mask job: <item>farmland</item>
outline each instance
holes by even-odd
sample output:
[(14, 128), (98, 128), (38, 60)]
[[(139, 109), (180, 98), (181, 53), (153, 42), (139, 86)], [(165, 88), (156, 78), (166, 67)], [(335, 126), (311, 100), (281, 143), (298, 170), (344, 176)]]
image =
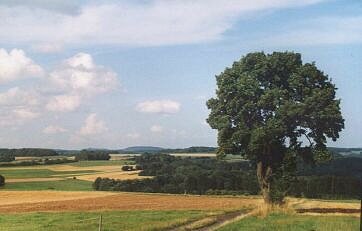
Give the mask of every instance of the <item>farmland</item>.
[(115, 161), (80, 161), (72, 163), (52, 165), (42, 165), (18, 167), (2, 167), (0, 172), (6, 179), (6, 185), (1, 190), (54, 190), (77, 191), (92, 191), (92, 182), (98, 177), (106, 177), (118, 179), (140, 179), (146, 177), (138, 176), (138, 171), (129, 172), (125, 172), (120, 169), (123, 164), (132, 164), (133, 161), (117, 160)]
[[(287, 212), (275, 212), (262, 219), (258, 212), (262, 204), (262, 198), (258, 196), (219, 196), (179, 195), (159, 193), (109, 192), (93, 191), (92, 184), (97, 176), (119, 179), (138, 179), (147, 178), (147, 176), (139, 176), (139, 171), (122, 171), (121, 166), (125, 164), (136, 164), (132, 161), (125, 158), (111, 161), (82, 161), (64, 164), (15, 167), (2, 167), (0, 173), (6, 177), (6, 185), (0, 189), (0, 198), (1, 230), (92, 230), (98, 228), (99, 216), (102, 215), (103, 219), (104, 230), (197, 230), (207, 227), (213, 230), (262, 230), (267, 227), (271, 230), (290, 230), (290, 227), (296, 227), (300, 230), (320, 228), (319, 230), (353, 230), (358, 224), (358, 214), (359, 204), (357, 200), (341, 201), (331, 200), (333, 201), (288, 198), (288, 207)], [(323, 214), (312, 212), (315, 208), (328, 209), (339, 209), (351, 211), (353, 213), (329, 213)], [(180, 153), (180, 158), (186, 157), (191, 155)], [(306, 210), (300, 214), (296, 212)]]

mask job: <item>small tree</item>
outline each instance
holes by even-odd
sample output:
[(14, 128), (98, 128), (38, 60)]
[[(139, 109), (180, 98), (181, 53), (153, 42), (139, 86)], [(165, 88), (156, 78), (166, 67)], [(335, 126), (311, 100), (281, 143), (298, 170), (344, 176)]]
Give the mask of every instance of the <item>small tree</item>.
[(5, 177), (1, 175), (0, 176), (0, 186), (4, 186), (5, 184)]
[(248, 54), (216, 77), (217, 83), (216, 97), (208, 100), (207, 105), (211, 111), (207, 121), (213, 129), (218, 129), (218, 153), (219, 157), (229, 153), (238, 153), (255, 163), (260, 188), (266, 203), (281, 203), (288, 188), (288, 183), (293, 177), (295, 170), (295, 164), (297, 156), (301, 156), (305, 160), (321, 160), (329, 157), (326, 147), (326, 139), (330, 138), (334, 141), (339, 137), (339, 133), (344, 127), (344, 123), (339, 106), (340, 100), (336, 99), (335, 92), (336, 88), (322, 71), (318, 70), (314, 63), (302, 63), (301, 54), (290, 52), (275, 52), (267, 55), (262, 52)]

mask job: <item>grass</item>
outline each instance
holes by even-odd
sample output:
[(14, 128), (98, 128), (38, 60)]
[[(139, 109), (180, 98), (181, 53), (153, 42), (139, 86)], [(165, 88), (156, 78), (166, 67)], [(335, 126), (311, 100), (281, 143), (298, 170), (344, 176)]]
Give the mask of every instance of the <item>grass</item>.
[(68, 164), (67, 165), (79, 167), (84, 167), (101, 166), (118, 166), (129, 164), (134, 164), (134, 161), (128, 160), (98, 160), (94, 161), (80, 161)]
[(92, 183), (93, 182), (74, 179), (65, 179), (67, 180), (54, 181), (32, 182), (22, 182), (10, 183), (6, 183), (5, 186), (1, 187), (1, 189), (6, 190), (16, 190), (20, 191), (35, 190), (52, 190), (73, 191), (92, 191)]
[(161, 230), (179, 225), (206, 216), (206, 212), (194, 211), (103, 211), (101, 212), (83, 212), (39, 213), (2, 214), (0, 216), (0, 231), (31, 231), (35, 230), (40, 231), (50, 230), (55, 231), (74, 230), (81, 231), (98, 230), (99, 215), (102, 214), (103, 220), (103, 230), (111, 231), (122, 230), (134, 231), (157, 230)]
[(39, 169), (26, 168), (22, 169), (0, 169), (0, 175), (3, 175), (6, 179), (10, 179), (31, 178), (44, 178), (51, 177), (54, 175), (59, 175), (59, 176), (63, 175), (76, 174), (91, 173), (95, 173), (97, 172), (92, 170), (72, 171), (54, 171), (47, 169)]
[(334, 216), (315, 216), (299, 215), (295, 215), (280, 213), (273, 213), (268, 216), (264, 218), (262, 217), (248, 217), (239, 221), (226, 226), (217, 231), (239, 231), (243, 230), (254, 231), (302, 231), (308, 230), (309, 231), (324, 231), (359, 230), (359, 218), (354, 217)]

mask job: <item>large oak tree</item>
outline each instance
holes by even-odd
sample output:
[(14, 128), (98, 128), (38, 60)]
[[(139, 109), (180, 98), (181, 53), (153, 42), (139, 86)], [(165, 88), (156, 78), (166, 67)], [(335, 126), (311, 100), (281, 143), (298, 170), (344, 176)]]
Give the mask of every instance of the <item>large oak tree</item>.
[(340, 100), (336, 98), (336, 88), (327, 75), (318, 69), (314, 63), (303, 63), (300, 54), (292, 52), (275, 52), (271, 54), (266, 54), (262, 52), (248, 54), (216, 77), (217, 83), (216, 97), (208, 100), (207, 105), (211, 111), (207, 121), (213, 129), (218, 129), (218, 154), (238, 153), (255, 163), (260, 188), (266, 203), (273, 203), (282, 202), (284, 195), (273, 198), (273, 190), (277, 191), (277, 181), (286, 178), (286, 172), (292, 172), (295, 168), (295, 160), (299, 156), (306, 160), (316, 160), (328, 157), (328, 153), (326, 149), (326, 144), (328, 137), (334, 141), (339, 137), (339, 133), (344, 127), (344, 122), (340, 109)]

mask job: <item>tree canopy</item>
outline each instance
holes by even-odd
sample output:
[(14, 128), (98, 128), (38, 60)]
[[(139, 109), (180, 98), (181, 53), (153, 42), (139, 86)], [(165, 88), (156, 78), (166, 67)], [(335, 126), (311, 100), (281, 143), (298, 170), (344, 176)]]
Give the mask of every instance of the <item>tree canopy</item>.
[(344, 122), (340, 109), (340, 100), (336, 98), (336, 88), (327, 75), (317, 68), (315, 63), (302, 63), (301, 54), (292, 52), (275, 52), (271, 54), (266, 54), (262, 52), (248, 54), (216, 77), (217, 83), (216, 97), (208, 100), (207, 105), (211, 111), (207, 121), (213, 129), (218, 129), (218, 154), (223, 155), (229, 153), (239, 153), (256, 163), (258, 179), (264, 198), (267, 203), (273, 202), (271, 195), (274, 180), (288, 171), (292, 171), (296, 156), (300, 156), (306, 160), (318, 160), (327, 158), (326, 145), (328, 137), (334, 141), (339, 137), (339, 133), (344, 127)]

